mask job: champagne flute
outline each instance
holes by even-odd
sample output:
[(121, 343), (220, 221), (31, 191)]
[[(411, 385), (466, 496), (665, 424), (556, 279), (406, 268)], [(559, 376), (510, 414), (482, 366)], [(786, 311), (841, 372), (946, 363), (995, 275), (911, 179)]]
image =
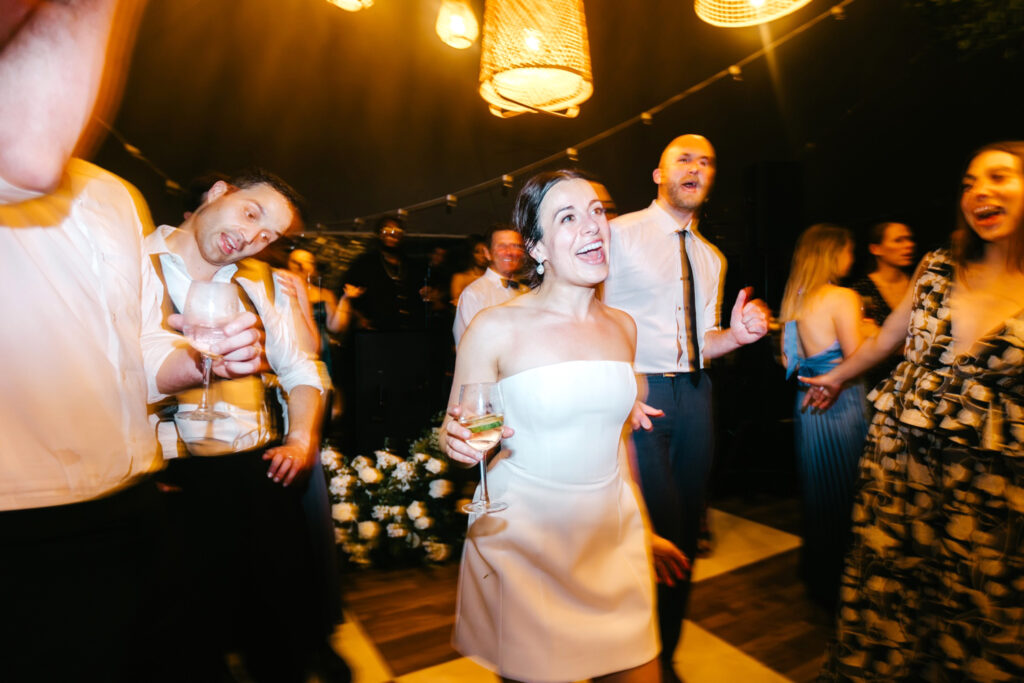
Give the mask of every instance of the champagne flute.
[(507, 509), (508, 504), (490, 500), (487, 485), (487, 471), (486, 454), (500, 441), (503, 428), (503, 417), (504, 411), (502, 395), (497, 382), (463, 384), (460, 389), (459, 404), (461, 410), (459, 422), (473, 433), (466, 443), (485, 454), (480, 461), (480, 499), (462, 506), (462, 510), (467, 513), (484, 514), (501, 511)]
[(192, 346), (202, 354), (203, 368), (203, 388), (199, 405), (194, 410), (178, 413), (177, 417), (186, 420), (207, 422), (230, 417), (227, 413), (212, 410), (209, 405), (209, 392), (210, 378), (213, 360), (220, 357), (211, 350), (214, 344), (225, 339), (226, 335), (223, 328), (238, 314), (239, 300), (236, 285), (232, 283), (193, 281), (188, 291), (183, 312), (183, 331)]

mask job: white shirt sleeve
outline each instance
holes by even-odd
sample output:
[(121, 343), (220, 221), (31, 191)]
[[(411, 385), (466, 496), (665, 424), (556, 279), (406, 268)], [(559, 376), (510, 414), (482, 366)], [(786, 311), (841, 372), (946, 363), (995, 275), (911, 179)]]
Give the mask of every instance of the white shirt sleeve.
[(277, 278), (274, 278), (275, 296), (275, 306), (270, 306), (262, 286), (239, 277), (236, 281), (242, 286), (258, 309), (265, 330), (265, 346), (268, 362), (277, 375), (283, 389), (288, 392), (301, 385), (314, 387), (322, 394), (329, 385), (323, 364), (302, 351), (299, 346), (290, 307), (290, 298), (278, 290)]

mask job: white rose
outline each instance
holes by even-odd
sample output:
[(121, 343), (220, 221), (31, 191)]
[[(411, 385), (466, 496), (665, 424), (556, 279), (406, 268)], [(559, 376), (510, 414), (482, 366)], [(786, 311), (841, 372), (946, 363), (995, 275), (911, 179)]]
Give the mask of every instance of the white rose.
[(337, 451), (331, 448), (325, 448), (321, 450), (320, 459), (322, 464), (332, 469), (338, 469), (341, 465), (341, 454)]
[(344, 497), (348, 495), (353, 479), (352, 475), (337, 475), (339, 476), (332, 477), (329, 488), (330, 493), (340, 497)]
[(387, 525), (387, 536), (394, 538), (403, 538), (408, 534), (408, 530), (402, 525), (398, 523), (391, 523)]
[(426, 506), (419, 501), (415, 501), (407, 507), (407, 514), (410, 519), (417, 519), (425, 515), (427, 511)]
[(438, 474), (442, 472), (445, 468), (445, 464), (440, 460), (436, 458), (430, 458), (426, 463), (425, 468), (430, 472), (434, 474)]
[(358, 529), (359, 537), (365, 539), (373, 539), (377, 537), (380, 531), (379, 526), (375, 521), (365, 521), (358, 524)]
[(383, 469), (393, 467), (402, 461), (402, 460), (390, 452), (384, 451), (378, 451), (375, 453), (376, 457), (376, 467)]
[(371, 463), (369, 459), (364, 456), (358, 456), (352, 460), (351, 465), (352, 469), (357, 470), (357, 471), (370, 466)]
[(416, 452), (418, 453), (414, 453), (413, 457), (416, 462), (425, 462), (431, 459), (428, 454), (420, 452)]
[(361, 480), (368, 484), (372, 484), (377, 483), (382, 480), (383, 477), (379, 471), (371, 467), (365, 467), (357, 471), (358, 475)]
[(405, 515), (406, 510), (404, 506), (396, 505), (394, 506), (390, 506), (389, 511), (391, 516), (396, 518), (400, 518)]
[(429, 483), (429, 495), (433, 498), (441, 498), (453, 493), (454, 488), (451, 482), (445, 479), (437, 479)]
[(346, 542), (349, 538), (349, 530), (341, 527), (335, 527), (334, 531), (335, 533), (335, 543), (342, 543)]
[(415, 471), (413, 464), (406, 461), (402, 461), (396, 465), (393, 474), (395, 478), (402, 482), (406, 482), (413, 478)]
[(339, 522), (350, 522), (355, 520), (358, 512), (358, 507), (352, 503), (338, 503), (333, 505), (332, 506), (332, 517)]
[(431, 561), (438, 562), (443, 562), (450, 556), (451, 550), (450, 546), (446, 544), (433, 542), (426, 542), (424, 545), (427, 550), (428, 557)]
[(422, 516), (414, 520), (414, 525), (416, 529), (422, 530), (430, 528), (434, 524), (434, 520), (431, 518), (426, 516)]
[(385, 505), (377, 505), (372, 508), (371, 516), (375, 520), (381, 521), (387, 518), (390, 514), (390, 507)]

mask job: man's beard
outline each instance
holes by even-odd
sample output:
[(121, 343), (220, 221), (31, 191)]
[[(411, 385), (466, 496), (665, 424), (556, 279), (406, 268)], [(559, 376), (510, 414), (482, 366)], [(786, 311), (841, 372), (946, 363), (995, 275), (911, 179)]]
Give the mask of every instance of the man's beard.
[(684, 211), (694, 211), (700, 208), (706, 200), (707, 192), (701, 191), (698, 196), (686, 193), (678, 186), (671, 186), (669, 189), (669, 196), (670, 204), (676, 209)]

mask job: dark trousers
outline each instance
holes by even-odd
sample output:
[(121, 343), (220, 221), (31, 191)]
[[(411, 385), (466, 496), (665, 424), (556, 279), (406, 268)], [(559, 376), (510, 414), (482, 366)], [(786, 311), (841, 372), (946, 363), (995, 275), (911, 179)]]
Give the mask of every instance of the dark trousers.
[(177, 548), (178, 583), (168, 585), (167, 600), (170, 609), (180, 609), (176, 626), (167, 636), (178, 655), (164, 673), (164, 680), (217, 681), (225, 680), (225, 653), (239, 652), (252, 679), (259, 682), (285, 683), (304, 680), (304, 670), (322, 633), (321, 606), (313, 601), (314, 574), (309, 533), (302, 508), (303, 487), (296, 484), (286, 488), (266, 477), (268, 463), (256, 452), (213, 457), (192, 457), (171, 461), (164, 480), (181, 490), (166, 494)]
[(155, 602), (160, 576), (155, 573), (162, 532), (161, 500), (153, 482), (148, 480), (104, 498), (63, 506), (0, 512), (0, 681), (142, 681), (155, 658), (151, 649), (160, 645), (151, 635), (159, 612)]
[[(679, 373), (673, 377), (647, 375), (649, 389), (646, 403), (665, 412), (664, 417), (652, 418), (653, 428), (650, 432), (639, 430), (633, 433), (643, 496), (655, 532), (678, 546), (691, 562), (695, 561), (701, 514), (705, 505), (706, 488), (711, 468), (714, 449), (714, 428), (712, 420), (711, 381), (706, 372), (701, 372), (695, 387), (689, 374)], [(658, 614), (662, 643), (662, 660), (670, 661), (679, 639), (690, 592), (690, 581), (688, 577), (670, 588), (660, 583), (658, 587)]]

